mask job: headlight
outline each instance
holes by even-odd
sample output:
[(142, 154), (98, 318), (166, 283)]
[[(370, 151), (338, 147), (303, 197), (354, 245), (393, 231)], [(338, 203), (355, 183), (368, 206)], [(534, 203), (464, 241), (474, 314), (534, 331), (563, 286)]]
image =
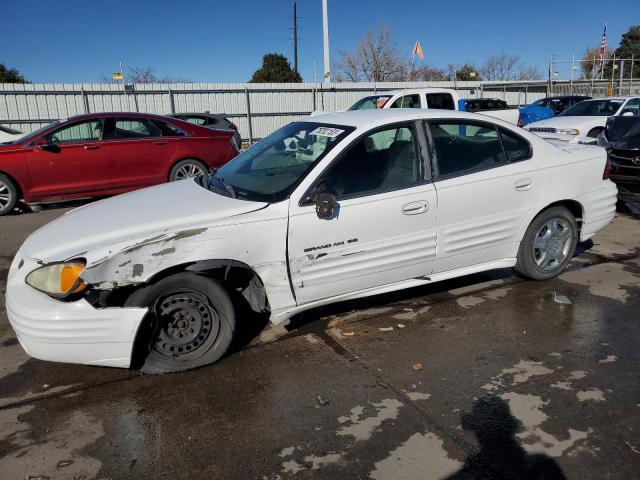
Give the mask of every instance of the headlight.
[(556, 130), (558, 134), (559, 133), (571, 135), (579, 135), (580, 133), (581, 132), (577, 129), (565, 129), (559, 128)]
[(26, 278), (26, 283), (34, 288), (43, 292), (51, 296), (61, 298), (84, 290), (87, 286), (80, 277), (85, 268), (85, 262), (81, 260), (74, 260), (69, 262), (50, 264), (37, 269), (28, 274)]

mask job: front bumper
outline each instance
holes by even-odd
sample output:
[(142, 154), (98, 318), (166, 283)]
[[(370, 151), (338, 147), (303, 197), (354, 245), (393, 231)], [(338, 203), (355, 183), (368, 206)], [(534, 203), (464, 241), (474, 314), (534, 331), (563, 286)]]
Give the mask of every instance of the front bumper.
[(147, 311), (145, 308), (113, 308), (97, 309), (83, 299), (71, 302), (63, 302), (52, 298), (28, 286), (24, 280), (27, 274), (39, 266), (37, 262), (22, 257), (19, 251), (11, 267), (7, 281), (6, 304), (8, 319), (26, 353), (35, 358), (51, 361), (126, 368), (130, 366), (133, 346), (138, 327)]

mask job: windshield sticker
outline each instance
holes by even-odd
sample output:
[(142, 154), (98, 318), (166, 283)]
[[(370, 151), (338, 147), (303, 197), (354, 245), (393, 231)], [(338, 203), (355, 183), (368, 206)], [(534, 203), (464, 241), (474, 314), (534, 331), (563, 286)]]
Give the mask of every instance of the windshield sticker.
[(344, 130), (336, 128), (322, 127), (318, 127), (309, 133), (312, 135), (323, 136), (325, 137), (334, 138), (344, 132)]

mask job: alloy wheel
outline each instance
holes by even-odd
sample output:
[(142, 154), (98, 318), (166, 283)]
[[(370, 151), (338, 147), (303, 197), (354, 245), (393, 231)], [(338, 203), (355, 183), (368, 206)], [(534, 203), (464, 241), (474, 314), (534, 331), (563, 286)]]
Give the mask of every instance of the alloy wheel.
[(12, 193), (7, 184), (0, 180), (0, 210), (4, 210), (6, 208), (13, 202)]
[(189, 163), (184, 165), (180, 166), (176, 172), (175, 176), (175, 180), (181, 180), (201, 176), (205, 174), (204, 170), (198, 165)]
[(540, 269), (546, 272), (556, 269), (567, 258), (572, 242), (572, 232), (569, 223), (565, 220), (561, 218), (552, 218), (546, 222), (537, 234), (533, 244), (533, 251), (535, 262)]

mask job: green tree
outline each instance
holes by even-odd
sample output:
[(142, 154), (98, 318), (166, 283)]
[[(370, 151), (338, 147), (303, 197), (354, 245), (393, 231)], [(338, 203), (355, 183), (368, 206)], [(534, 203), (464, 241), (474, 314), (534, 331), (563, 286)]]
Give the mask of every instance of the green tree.
[[(631, 26), (627, 32), (622, 35), (621, 41), (619, 46), (615, 51), (616, 58), (620, 58), (629, 59), (634, 58), (633, 77), (636, 79), (640, 77), (640, 25)], [(628, 59), (625, 63), (623, 77), (625, 78), (629, 78), (631, 71), (631, 63)]]
[(292, 69), (287, 59), (283, 55), (275, 53), (270, 53), (263, 56), (262, 66), (254, 72), (250, 82), (255, 83), (299, 83), (303, 80), (298, 72)]
[(14, 68), (10, 68), (1, 63), (0, 64), (0, 83), (30, 83)]
[(481, 77), (477, 70), (473, 65), (465, 64), (461, 68), (457, 69), (456, 74), (456, 80), (461, 81), (474, 81), (481, 80)]

